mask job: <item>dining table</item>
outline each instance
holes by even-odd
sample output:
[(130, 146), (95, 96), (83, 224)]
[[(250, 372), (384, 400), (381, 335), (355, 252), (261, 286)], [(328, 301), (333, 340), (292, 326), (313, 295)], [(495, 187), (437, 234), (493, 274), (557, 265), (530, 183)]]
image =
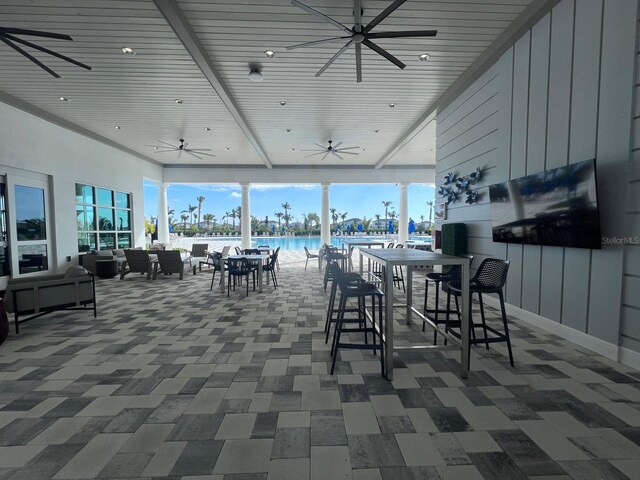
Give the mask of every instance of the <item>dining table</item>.
[[(222, 294), (226, 292), (226, 282), (227, 280), (225, 276), (227, 262), (232, 259), (247, 259), (249, 262), (256, 263), (258, 267), (258, 292), (261, 293), (263, 285), (263, 268), (264, 264), (271, 256), (267, 254), (248, 254), (244, 255), (229, 255), (222, 258), (220, 263), (221, 267), (221, 280), (220, 285)], [(269, 277), (267, 274), (267, 284), (269, 284)]]
[[(386, 244), (385, 241), (366, 239), (361, 239), (356, 238), (352, 239), (344, 239), (342, 242), (342, 252), (350, 258), (353, 251), (356, 247), (364, 248), (363, 247), (369, 248), (376, 247), (384, 248)], [(351, 271), (353, 266), (350, 260), (348, 266)], [(370, 270), (370, 263), (369, 268)]]
[[(385, 375), (388, 380), (393, 380), (393, 355), (395, 350), (415, 350), (426, 349), (430, 350), (451, 348), (429, 344), (422, 344), (412, 343), (406, 346), (394, 346), (394, 309), (404, 307), (407, 324), (411, 324), (413, 315), (417, 315), (422, 320), (431, 328), (436, 330), (451, 342), (460, 347), (461, 359), (460, 376), (467, 379), (470, 365), (470, 308), (471, 304), (469, 294), (469, 259), (462, 257), (454, 256), (414, 249), (368, 249), (360, 249), (360, 261), (359, 272), (361, 276), (376, 277), (372, 271), (365, 272), (363, 266), (363, 256), (384, 267), (384, 278), (373, 278), (380, 282), (385, 295), (385, 312), (382, 336), (384, 345)], [(446, 332), (413, 306), (412, 280), (414, 267), (433, 266), (443, 266), (456, 265), (461, 267), (462, 296), (461, 335), (460, 339)], [(406, 283), (406, 303), (394, 303), (394, 271), (395, 267), (405, 267), (406, 271), (405, 279)]]

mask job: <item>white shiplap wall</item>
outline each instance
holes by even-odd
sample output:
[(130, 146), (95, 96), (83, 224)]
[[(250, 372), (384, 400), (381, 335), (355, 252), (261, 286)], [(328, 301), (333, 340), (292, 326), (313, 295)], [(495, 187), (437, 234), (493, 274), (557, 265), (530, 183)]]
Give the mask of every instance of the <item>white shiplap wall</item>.
[[(640, 237), (640, 27), (637, 31), (636, 56), (636, 67), (634, 83), (634, 97), (632, 135), (632, 152), (628, 177), (629, 181), (628, 186), (626, 208), (628, 232), (624, 235), (630, 237), (631, 241), (625, 248), (622, 307), (621, 336), (621, 346), (640, 352), (640, 294), (640, 245), (631, 243)], [(637, 20), (640, 24), (640, 14)]]
[[(462, 95), (439, 112), (437, 119), (437, 148), (436, 183), (440, 186), (447, 171), (466, 176), (480, 166), (484, 171), (484, 177), (477, 187), (481, 196), (477, 205), (467, 206), (463, 197), (449, 207), (447, 221), (468, 223), (469, 252), (476, 256), (475, 265), (490, 256), (510, 259), (511, 263), (505, 298), (509, 304), (615, 345), (629, 337), (629, 346), (640, 352), (639, 305), (635, 299), (640, 290), (640, 248), (607, 245), (601, 250), (593, 250), (494, 243), (492, 239), (488, 185), (596, 157), (598, 162), (598, 184), (603, 236), (628, 236), (630, 218), (638, 236), (640, 204), (640, 155), (636, 155), (630, 168), (629, 152), (632, 109), (637, 0), (563, 0), (522, 37), (477, 81)], [(634, 177), (629, 186), (628, 214), (624, 211), (626, 183), (628, 177)], [(636, 143), (640, 151), (640, 133)]]

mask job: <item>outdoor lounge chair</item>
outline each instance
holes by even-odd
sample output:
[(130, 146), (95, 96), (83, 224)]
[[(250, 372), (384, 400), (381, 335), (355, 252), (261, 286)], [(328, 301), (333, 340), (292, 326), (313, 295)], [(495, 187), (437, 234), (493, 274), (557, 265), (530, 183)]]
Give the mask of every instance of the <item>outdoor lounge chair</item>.
[(190, 253), (192, 260), (206, 259), (209, 247), (209, 245), (205, 243), (206, 244), (193, 244)]
[(149, 254), (149, 251), (128, 249), (125, 252), (126, 261), (122, 265), (120, 274), (120, 278), (124, 279), (125, 275), (129, 273), (134, 273), (147, 274), (147, 280), (152, 279), (153, 267), (157, 260), (157, 254), (160, 250), (153, 254)]
[(304, 246), (304, 250), (306, 255), (305, 270), (306, 272), (309, 259), (315, 259), (319, 258), (319, 255), (317, 254), (311, 254), (306, 246)]
[[(71, 267), (63, 274), (58, 274), (35, 277), (12, 279), (8, 280), (6, 293), (4, 297), (8, 313), (14, 313), (15, 330), (17, 335), (19, 332), (19, 324), (46, 314), (50, 312), (69, 309), (92, 309), (95, 317), (97, 316), (94, 278), (92, 274), (81, 267)], [(19, 315), (30, 314), (28, 318), (20, 320)]]
[[(155, 281), (158, 273), (163, 273), (167, 275), (175, 273), (179, 274), (179, 279), (182, 280), (183, 278), (185, 267), (188, 263), (191, 268), (191, 257), (183, 258), (179, 250), (172, 250), (168, 251), (158, 251), (158, 262), (154, 265), (153, 278)], [(195, 274), (195, 267), (194, 272)]]

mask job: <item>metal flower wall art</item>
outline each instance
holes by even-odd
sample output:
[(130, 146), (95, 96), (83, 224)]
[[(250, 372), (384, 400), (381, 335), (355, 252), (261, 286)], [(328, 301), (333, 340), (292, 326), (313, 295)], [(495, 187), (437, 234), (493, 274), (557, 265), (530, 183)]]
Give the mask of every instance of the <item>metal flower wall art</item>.
[(470, 205), (477, 203), (479, 195), (477, 190), (472, 190), (471, 187), (477, 184), (482, 176), (482, 171), (480, 167), (477, 167), (477, 170), (466, 176), (460, 177), (454, 172), (450, 172), (444, 176), (444, 184), (439, 187), (438, 193), (444, 200), (447, 205), (451, 204), (458, 200), (458, 196), (462, 194), (466, 194), (465, 204), (466, 203)]

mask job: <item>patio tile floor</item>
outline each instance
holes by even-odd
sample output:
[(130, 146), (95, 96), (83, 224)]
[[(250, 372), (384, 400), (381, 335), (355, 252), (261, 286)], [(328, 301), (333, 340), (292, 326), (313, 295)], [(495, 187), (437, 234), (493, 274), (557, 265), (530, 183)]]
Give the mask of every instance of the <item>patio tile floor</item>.
[[(394, 358), (395, 382), (381, 379), (378, 359), (369, 352), (343, 350), (333, 376), (327, 374), (330, 357), (323, 332), (327, 295), (322, 290), (322, 276), (312, 264), (305, 273), (303, 253), (283, 251), (277, 289), (265, 285), (263, 293), (239, 289), (229, 297), (209, 288), (211, 273), (186, 274), (184, 280), (162, 275), (154, 282), (137, 276), (97, 281), (98, 319), (86, 312), (54, 313), (24, 325), (19, 336), (12, 335), (0, 349), (0, 479), (181, 478), (245, 479), (432, 479), (637, 478), (640, 461), (640, 372), (522, 323), (510, 322), (516, 368), (510, 368), (504, 345), (474, 346), (469, 379), (460, 379), (458, 351), (400, 352)], [(397, 343), (430, 342), (433, 336), (422, 334), (421, 325), (407, 326), (398, 310)], [(416, 298), (422, 298), (423, 281), (416, 281)], [(489, 308), (489, 322), (497, 321), (497, 313)]]

